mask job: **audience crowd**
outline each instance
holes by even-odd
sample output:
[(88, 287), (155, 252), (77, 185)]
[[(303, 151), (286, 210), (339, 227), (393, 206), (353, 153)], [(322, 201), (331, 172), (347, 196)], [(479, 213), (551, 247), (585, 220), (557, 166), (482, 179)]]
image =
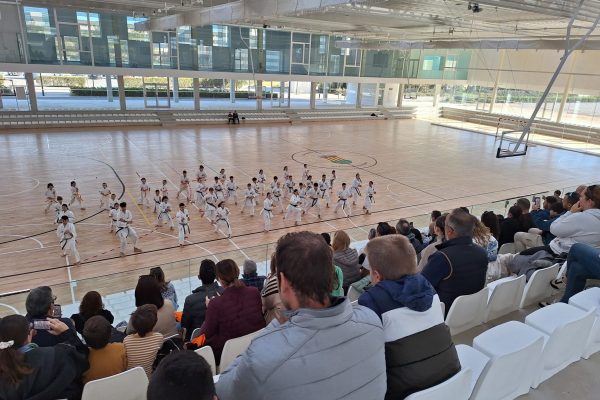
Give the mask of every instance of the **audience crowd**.
[[(600, 185), (594, 185), (561, 195), (560, 191), (546, 198), (518, 199), (504, 217), (488, 210), (478, 218), (462, 207), (444, 214), (433, 210), (428, 230), (422, 233), (402, 218), (393, 226), (383, 221), (370, 230), (366, 246), (358, 251), (351, 247), (350, 235), (343, 231), (333, 233), (291, 232), (278, 239), (267, 276), (258, 275), (256, 262), (246, 259), (241, 270), (233, 259), (201, 261), (198, 273), (200, 285), (186, 297), (180, 314), (176, 289), (159, 266), (139, 277), (135, 290), (135, 310), (128, 320), (114, 326), (114, 316), (104, 305), (99, 292), (90, 290), (82, 299), (77, 313), (65, 319), (50, 286), (33, 288), (25, 301), (26, 315), (9, 315), (0, 320), (0, 399), (78, 399), (86, 383), (141, 366), (149, 378), (148, 399), (174, 399), (225, 400), (338, 398), (351, 399), (400, 399), (449, 379), (462, 368), (442, 310), (448, 311), (457, 297), (478, 292), (491, 280), (510, 275), (525, 275), (528, 279), (534, 271), (567, 259), (566, 285), (562, 302), (584, 289), (587, 279), (600, 279)], [(213, 383), (211, 368), (203, 357), (190, 350), (210, 345), (218, 365), (226, 341), (253, 333), (254, 337), (246, 350), (221, 372), (217, 383)], [(565, 283), (557, 279), (552, 285), (558, 288)]]

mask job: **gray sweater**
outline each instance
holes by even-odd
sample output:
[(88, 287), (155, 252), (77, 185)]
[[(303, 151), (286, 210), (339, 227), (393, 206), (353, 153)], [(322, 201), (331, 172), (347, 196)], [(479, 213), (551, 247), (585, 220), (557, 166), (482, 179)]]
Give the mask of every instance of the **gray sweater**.
[(346, 249), (341, 251), (334, 252), (333, 256), (334, 264), (341, 268), (343, 275), (343, 286), (346, 287), (353, 283), (357, 281), (361, 278), (360, 274), (360, 270), (358, 262), (358, 254), (356, 250), (351, 248)]
[(284, 325), (274, 320), (252, 342), (246, 351), (234, 361), (226, 371), (222, 373), (216, 387), (219, 400), (304, 400), (309, 399), (382, 400), (386, 392), (386, 370), (383, 329), (380, 320), (374, 312), (364, 306), (352, 305), (347, 298), (332, 298), (332, 306), (325, 309), (301, 309), (286, 313), (289, 319)]

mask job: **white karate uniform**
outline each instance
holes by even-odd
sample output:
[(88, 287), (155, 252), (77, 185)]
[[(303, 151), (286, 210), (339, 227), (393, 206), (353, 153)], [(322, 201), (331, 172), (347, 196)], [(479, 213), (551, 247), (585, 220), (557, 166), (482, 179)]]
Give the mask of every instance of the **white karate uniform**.
[(222, 183), (218, 182), (213, 185), (214, 193), (215, 197), (220, 201), (220, 200), (224, 200), (224, 195)]
[(156, 225), (161, 226), (163, 225), (165, 221), (168, 222), (170, 228), (173, 228), (174, 226), (173, 220), (170, 214), (171, 210), (171, 205), (167, 202), (161, 202), (159, 205), (159, 212), (157, 216), (157, 221)]
[(238, 186), (234, 183), (236, 182), (227, 181), (225, 185), (227, 190), (227, 197), (233, 199), (235, 204), (237, 204), (237, 192)]
[(284, 219), (285, 221), (291, 215), (295, 217), (295, 221), (296, 225), (300, 223), (301, 221), (301, 212), (302, 210), (300, 206), (301, 202), (299, 195), (293, 194), (292, 195), (289, 201), (289, 205), (288, 205)]
[(47, 189), (45, 193), (45, 201), (47, 205), (46, 204), (45, 212), (49, 211), (55, 203), (56, 201), (56, 193), (55, 189)]
[(161, 201), (161, 196), (159, 195), (155, 195), (153, 198), (154, 207), (153, 209), (153, 213), (157, 214), (160, 211), (159, 208)]
[(168, 197), (169, 190), (167, 184), (166, 184), (162, 186), (160, 190), (161, 194), (161, 197)]
[(290, 197), (293, 193), (294, 188), (295, 184), (293, 181), (294, 180), (286, 179), (285, 182), (285, 188), (283, 197), (286, 198), (289, 193)]
[(274, 180), (270, 185), (271, 191), (273, 191), (277, 186), (277, 182)]
[(100, 208), (103, 209), (110, 210), (110, 199), (111, 191), (108, 187), (100, 190), (99, 192), (101, 196), (100, 199)]
[(304, 168), (303, 170), (302, 181), (305, 182), (308, 180), (308, 175), (309, 177), (310, 173), (308, 169), (309, 168)]
[(298, 191), (300, 199), (299, 207), (303, 210), (306, 204), (306, 193), (307, 193), (306, 189), (302, 188), (304, 189), (298, 189)]
[(362, 186), (362, 182), (360, 179), (354, 178), (353, 182), (352, 183), (351, 189), (354, 205), (358, 197), (362, 196), (360, 192), (360, 187)]
[(241, 208), (241, 212), (243, 213), (247, 206), (251, 209), (251, 215), (254, 215), (255, 211), (255, 207), (256, 203), (255, 198), (257, 195), (254, 189), (250, 188), (251, 189), (246, 189), (244, 193), (244, 201)]
[(325, 201), (326, 205), (329, 206), (330, 200), (329, 188), (330, 188), (329, 183), (326, 179), (325, 181), (322, 180), (318, 182), (319, 184), (319, 196), (322, 201)]
[(206, 181), (207, 177), (206, 171), (205, 173), (204, 170), (202, 170), (198, 169), (196, 172), (196, 179), (199, 183), (203, 183)]
[(59, 223), (60, 223), (62, 216), (65, 215), (69, 218), (69, 222), (74, 224), (75, 218), (74, 213), (70, 210), (66, 210), (68, 211), (64, 212), (61, 210), (59, 214), (57, 216), (56, 222)]
[(54, 217), (54, 221), (55, 223), (59, 223), (60, 221), (60, 217), (62, 213), (62, 203), (55, 202), (57, 203), (53, 203), (52, 208), (51, 208), (53, 211), (55, 215)]
[(219, 174), (219, 181), (220, 179), (221, 183), (223, 183), (227, 180), (227, 176), (225, 172)]
[[(135, 249), (137, 244), (138, 236), (134, 228), (130, 226), (132, 222), (133, 218), (131, 212), (127, 209), (124, 213), (120, 208), (117, 214), (117, 231), (116, 233), (120, 240), (120, 252), (125, 253), (128, 238), (130, 239)], [(121, 219), (126, 221), (120, 221)]]
[(284, 210), (282, 202), (282, 192), (281, 188), (275, 187), (272, 191), (273, 199), (272, 197), (273, 204), (276, 208), (278, 205), (281, 209), (282, 214)]
[(329, 189), (331, 193), (333, 190), (334, 183), (337, 178), (335, 175), (331, 175), (331, 177), (329, 179)]
[(59, 239), (59, 242), (64, 255), (68, 255), (70, 254), (75, 257), (75, 260), (78, 264), (80, 261), (80, 256), (77, 249), (76, 244), (76, 238), (77, 238), (75, 226), (73, 223), (69, 222), (66, 225), (61, 222), (58, 226), (56, 233)]
[(337, 212), (340, 207), (342, 208), (342, 211), (346, 212), (348, 216), (352, 216), (352, 212), (351, 203), (350, 199), (352, 196), (351, 190), (347, 188), (347, 189), (338, 191), (338, 199), (334, 212)]
[(190, 187), (189, 182), (190, 184), (189, 178), (186, 176), (181, 175), (180, 178), (180, 188), (176, 196), (176, 199), (178, 199), (182, 192), (186, 195), (186, 199), (188, 202), (191, 198), (190, 191)]
[(196, 198), (195, 202), (197, 207), (201, 209), (205, 204), (205, 195), (206, 187), (201, 181), (196, 187), (195, 191), (196, 193)]
[(117, 230), (117, 217), (119, 210), (119, 208), (111, 208), (109, 211), (109, 222), (110, 232), (113, 232)]
[(178, 229), (179, 233), (178, 238), (178, 242), (180, 245), (184, 244), (186, 236), (190, 234), (189, 220), (189, 214), (187, 209), (184, 209), (184, 211), (179, 210), (176, 215), (176, 219), (178, 223)]
[(265, 187), (266, 181), (266, 177), (264, 173), (259, 173), (257, 177), (257, 182), (259, 186), (260, 190), (260, 192), (258, 193), (264, 194)]
[(374, 187), (369, 186), (366, 190), (365, 202), (364, 207), (367, 211), (371, 212), (374, 202), (375, 204), (374, 197), (375, 192)]
[(217, 208), (217, 199), (215, 195), (209, 193), (205, 198), (205, 210), (206, 216), (210, 219), (208, 220), (214, 221), (215, 215)]
[(148, 207), (150, 206), (150, 201), (148, 195), (150, 188), (148, 184), (141, 184), (140, 187), (140, 196), (138, 204), (141, 205)]
[(217, 208), (216, 212), (215, 221), (215, 232), (217, 232), (221, 226), (226, 228), (227, 235), (228, 239), (232, 235), (231, 226), (229, 220), (229, 214), (230, 212), (228, 208), (225, 207), (221, 208)]
[(73, 205), (76, 200), (81, 208), (84, 209), (82, 204), (83, 200), (78, 188), (76, 186), (74, 187), (70, 186), (71, 194), (71, 199), (69, 203), (69, 207)]
[(273, 215), (272, 211), (273, 209), (273, 200), (266, 198), (263, 203), (263, 208), (260, 213), (263, 217), (264, 225), (264, 230), (268, 232), (271, 228), (271, 222)]
[(317, 211), (317, 214), (320, 219), (320, 212), (321, 212), (318, 192), (313, 187), (307, 191), (307, 197), (305, 203), (304, 212), (308, 212), (309, 209), (314, 207)]

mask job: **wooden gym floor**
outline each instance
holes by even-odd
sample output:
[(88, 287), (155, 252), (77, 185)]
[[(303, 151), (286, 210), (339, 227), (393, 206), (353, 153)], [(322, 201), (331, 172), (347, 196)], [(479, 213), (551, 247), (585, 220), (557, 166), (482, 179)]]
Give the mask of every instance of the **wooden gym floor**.
[[(199, 259), (215, 254), (217, 258), (233, 257), (240, 262), (246, 256), (264, 261), (274, 249), (262, 245), (275, 242), (285, 232), (302, 229), (320, 232), (350, 229), (354, 239), (365, 239), (369, 224), (428, 213), (434, 209), (447, 210), (458, 206), (480, 204), (597, 180), (600, 162), (598, 157), (542, 146), (533, 147), (525, 157), (496, 159), (493, 137), (431, 125), (427, 122), (414, 120), (347, 122), (325, 122), (285, 125), (153, 128), (5, 131), (0, 134), (0, 217), (3, 225), (0, 231), (0, 293), (21, 290), (44, 284), (57, 285), (73, 280), (78, 281), (75, 296), (78, 300), (89, 288), (102, 289), (107, 292), (132, 288), (138, 275), (146, 272), (149, 266), (171, 263), (172, 271), (166, 275), (195, 276)], [(225, 168), (227, 175), (233, 175), (241, 189), (263, 167), (269, 183), (274, 175), (282, 176), (282, 167), (287, 164), (297, 183), (301, 175), (303, 162), (309, 164), (314, 179), (334, 169), (338, 172), (337, 191), (343, 181), (350, 184), (355, 173), (360, 172), (364, 184), (373, 179), (377, 192), (374, 213), (369, 216), (362, 215), (362, 197), (352, 218), (333, 213), (333, 208), (324, 209), (322, 222), (314, 214), (303, 216), (303, 225), (297, 228), (276, 213), (271, 233), (263, 233), (262, 216), (240, 215), (239, 206), (230, 205), (233, 236), (230, 241), (214, 230), (206, 219), (201, 219), (195, 206), (190, 204), (191, 234), (187, 247), (177, 248), (177, 233), (164, 228), (154, 228), (155, 217), (151, 209), (136, 205), (139, 191), (139, 174), (147, 178), (153, 192), (165, 178), (169, 181), (171, 202), (175, 209), (178, 175), (185, 168), (192, 180), (200, 163), (204, 164), (210, 183), (220, 168)], [(74, 208), (77, 224), (82, 265), (67, 269), (59, 247), (51, 214), (44, 215), (44, 193), (47, 182), (54, 183), (58, 194), (69, 200), (69, 183), (72, 179), (77, 181), (85, 201), (86, 211)], [(107, 212), (98, 213), (101, 182), (107, 182), (112, 191), (123, 196), (133, 214), (143, 254), (133, 255), (129, 245), (127, 257), (118, 258), (118, 239), (108, 232)], [(332, 155), (352, 162), (347, 165), (335, 163), (323, 157)], [(85, 280), (109, 274), (121, 274), (94, 280)], [(260, 198), (257, 212), (263, 205)]]

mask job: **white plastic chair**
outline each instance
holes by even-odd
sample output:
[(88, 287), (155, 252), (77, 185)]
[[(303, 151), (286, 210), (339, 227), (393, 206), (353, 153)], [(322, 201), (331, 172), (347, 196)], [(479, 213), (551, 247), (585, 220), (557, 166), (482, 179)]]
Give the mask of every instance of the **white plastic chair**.
[(583, 354), (583, 358), (587, 359), (592, 355), (600, 350), (600, 288), (595, 287), (583, 291), (573, 296), (569, 300), (569, 304), (586, 311), (595, 310), (596, 313), (593, 327), (588, 338)]
[(489, 295), (483, 321), (484, 323), (503, 316), (511, 312), (518, 310), (520, 302), (522, 298), (526, 282), (525, 276), (523, 275), (519, 277), (502, 278), (487, 285), (489, 291)]
[(201, 348), (194, 351), (206, 360), (210, 366), (212, 373), (213, 376), (216, 375), (217, 371), (216, 363), (213, 351), (211, 347), (209, 346), (205, 346)]
[(122, 373), (109, 377), (88, 382), (84, 387), (82, 396), (82, 400), (104, 400), (109, 399), (132, 400), (145, 400), (147, 395), (148, 379), (144, 369), (140, 367), (136, 367)]
[(470, 397), (477, 383), (480, 376), (490, 359), (483, 353), (467, 345), (455, 345), (462, 369), (469, 369), (472, 371), (470, 383), (468, 381), (468, 397)]
[(485, 287), (477, 293), (457, 297), (452, 304), (449, 310), (445, 321), (449, 328), (452, 336), (465, 331), (483, 323), (483, 320), (488, 297), (488, 288)]
[(241, 354), (247, 349), (251, 342), (253, 338), (259, 334), (263, 330), (260, 330), (244, 336), (228, 340), (224, 345), (219, 366), (218, 367), (218, 372), (221, 373), (230, 365), (237, 356)]
[(351, 286), (350, 286), (348, 290), (347, 296), (350, 301), (352, 302), (359, 299), (357, 298), (359, 298), (361, 294), (358, 291), (358, 290)]
[(536, 303), (549, 297), (553, 294), (553, 290), (549, 283), (555, 278), (559, 268), (559, 264), (555, 264), (555, 265), (545, 268), (537, 270), (533, 273), (526, 285), (524, 291), (520, 304), (520, 308), (524, 308)]
[(463, 369), (447, 380), (433, 387), (414, 393), (404, 399), (407, 400), (445, 400), (449, 399), (456, 400), (469, 400), (469, 383), (471, 379), (472, 371), (467, 368), (463, 368)]
[(499, 248), (498, 253), (499, 254), (511, 254), (515, 253), (515, 247), (514, 243), (505, 243)]
[(537, 376), (531, 386), (536, 389), (540, 384), (572, 363), (579, 360), (582, 355), (594, 322), (595, 310), (585, 311), (573, 306), (563, 303), (555, 303), (529, 314), (525, 320), (526, 324), (540, 331), (545, 337), (545, 342)]
[(471, 400), (489, 400), (512, 399), (524, 394), (528, 393), (538, 370), (539, 362), (541, 358), (544, 341), (544, 335), (535, 329), (517, 321), (510, 321), (490, 329), (476, 337), (473, 341), (473, 347), (490, 358), (479, 378), (471, 396)]

